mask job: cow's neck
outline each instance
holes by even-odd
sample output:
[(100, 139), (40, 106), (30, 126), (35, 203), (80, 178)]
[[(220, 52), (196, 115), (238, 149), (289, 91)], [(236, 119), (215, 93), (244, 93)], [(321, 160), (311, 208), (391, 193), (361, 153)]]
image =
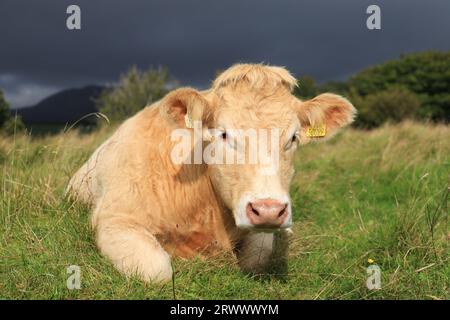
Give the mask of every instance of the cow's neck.
[(234, 249), (237, 239), (239, 239), (242, 232), (237, 229), (231, 212), (223, 203), (215, 191), (212, 184), (206, 164), (185, 164), (174, 168), (174, 186), (177, 196), (173, 201), (171, 210), (177, 213), (174, 218), (169, 229), (161, 233), (158, 237), (162, 245), (172, 254), (183, 257), (189, 257), (198, 254), (204, 255), (215, 254), (223, 250), (228, 251)]

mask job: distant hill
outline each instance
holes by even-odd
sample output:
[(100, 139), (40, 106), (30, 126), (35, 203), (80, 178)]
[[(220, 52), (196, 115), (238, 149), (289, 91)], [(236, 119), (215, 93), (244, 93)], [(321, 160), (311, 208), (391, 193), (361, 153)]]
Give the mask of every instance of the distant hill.
[(95, 105), (94, 101), (106, 87), (92, 85), (79, 88), (69, 89), (61, 91), (46, 98), (33, 106), (11, 110), (14, 114), (16, 113), (21, 116), (24, 123), (27, 124), (60, 124), (73, 123), (87, 114), (97, 111)]

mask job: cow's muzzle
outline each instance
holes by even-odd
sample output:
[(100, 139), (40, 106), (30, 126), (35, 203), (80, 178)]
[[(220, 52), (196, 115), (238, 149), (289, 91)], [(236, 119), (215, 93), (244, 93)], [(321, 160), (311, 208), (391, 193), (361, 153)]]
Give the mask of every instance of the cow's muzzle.
[(289, 215), (289, 208), (288, 203), (283, 203), (279, 201), (271, 199), (262, 199), (247, 203), (246, 209), (246, 214), (250, 222), (254, 227), (268, 229), (280, 228), (286, 220)]

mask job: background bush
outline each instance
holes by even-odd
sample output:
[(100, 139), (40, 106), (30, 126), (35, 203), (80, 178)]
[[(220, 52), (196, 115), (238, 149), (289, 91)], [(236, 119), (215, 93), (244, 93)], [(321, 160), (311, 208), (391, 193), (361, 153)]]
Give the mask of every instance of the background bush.
[(310, 76), (306, 75), (300, 77), (297, 82), (297, 86), (294, 90), (294, 94), (304, 99), (308, 99), (312, 98), (318, 94), (318, 88), (316, 84), (316, 81)]
[(20, 117), (21, 116), (11, 116), (10, 110), (10, 106), (4, 98), (2, 90), (0, 90), (0, 132), (8, 134), (13, 134), (20, 131), (24, 131), (25, 127)]
[(5, 99), (4, 98), (3, 93), (0, 89), (0, 128), (1, 128), (9, 117), (10, 115), (9, 110), (9, 106)]
[(396, 123), (406, 119), (411, 119), (417, 117), (418, 110), (420, 109), (421, 103), (417, 95), (407, 89), (400, 87), (394, 87), (389, 89), (371, 94), (370, 94), (363, 98), (353, 91), (350, 95), (350, 99), (358, 110), (358, 116), (356, 119), (355, 126), (370, 128), (377, 127), (388, 121)]
[(421, 101), (422, 107), (417, 110), (417, 116), (423, 119), (429, 119), (437, 121), (444, 121), (448, 122), (450, 119), (450, 52), (423, 52), (406, 55), (402, 55), (400, 59), (389, 61), (385, 63), (365, 69), (350, 78), (348, 82), (348, 86), (355, 89), (360, 96), (367, 96), (385, 90), (393, 86), (401, 86), (416, 94)]
[(118, 85), (114, 88), (105, 90), (96, 101), (97, 109), (108, 117), (110, 121), (115, 122), (123, 120), (133, 115), (140, 110), (163, 97), (168, 91), (170, 84), (169, 72), (166, 68), (150, 69), (146, 71), (139, 71), (136, 67), (132, 67), (126, 74), (121, 77)]

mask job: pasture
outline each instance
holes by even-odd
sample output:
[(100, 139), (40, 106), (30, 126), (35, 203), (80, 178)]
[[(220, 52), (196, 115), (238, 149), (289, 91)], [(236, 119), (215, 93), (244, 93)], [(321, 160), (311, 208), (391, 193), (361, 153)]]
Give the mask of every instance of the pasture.
[[(286, 275), (257, 278), (241, 272), (232, 257), (226, 256), (204, 261), (197, 259), (192, 261), (174, 260), (174, 281), (162, 285), (146, 284), (136, 279), (126, 279), (97, 251), (89, 224), (88, 208), (64, 199), (64, 189), (70, 177), (100, 143), (112, 132), (112, 127), (88, 134), (80, 134), (73, 130), (53, 136), (33, 138), (21, 135), (0, 138), (1, 193), (0, 198), (0, 299), (311, 299), (450, 299), (449, 222), (450, 152), (450, 126), (405, 122), (397, 125), (387, 125), (371, 131), (347, 129), (328, 142), (312, 144), (300, 148), (296, 155), (296, 172), (291, 189), (294, 212), (294, 226)], [(366, 286), (368, 259), (381, 268), (381, 290), (369, 290)], [(67, 290), (67, 268), (70, 264), (81, 267), (81, 290)]]

